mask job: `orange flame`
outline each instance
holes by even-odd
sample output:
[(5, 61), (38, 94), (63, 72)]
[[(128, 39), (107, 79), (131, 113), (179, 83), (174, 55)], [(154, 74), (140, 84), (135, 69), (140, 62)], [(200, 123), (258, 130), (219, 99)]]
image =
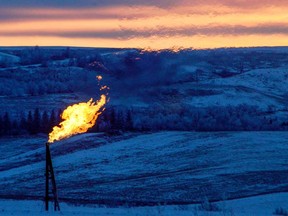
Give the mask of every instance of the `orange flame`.
[(106, 103), (107, 99), (106, 100), (106, 95), (102, 94), (99, 101), (93, 102), (92, 98), (87, 102), (78, 103), (68, 107), (64, 110), (61, 116), (63, 120), (59, 126), (54, 126), (53, 131), (49, 134), (49, 138), (48, 142), (51, 143), (62, 139), (67, 138), (73, 135), (82, 133), (87, 132), (88, 129), (95, 125), (96, 121), (98, 117), (103, 111), (103, 107)]

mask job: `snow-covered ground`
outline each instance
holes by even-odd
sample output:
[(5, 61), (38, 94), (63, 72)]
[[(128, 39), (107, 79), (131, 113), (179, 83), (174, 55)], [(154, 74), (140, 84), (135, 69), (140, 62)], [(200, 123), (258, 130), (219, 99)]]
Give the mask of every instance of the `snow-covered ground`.
[(0, 61), (4, 61), (8, 64), (11, 63), (11, 64), (18, 63), (20, 62), (20, 58), (14, 55), (11, 55), (6, 53), (0, 52)]
[[(257, 215), (271, 215), (275, 208), (280, 207), (287, 209), (287, 192), (288, 138), (287, 132), (212, 132), (207, 133), (185, 132), (161, 132), (142, 134), (127, 134), (117, 137), (109, 137), (102, 134), (85, 134), (52, 144), (51, 149), (61, 205), (64, 215), (92, 215), (96, 214), (111, 215)], [(281, 55), (278, 63), (273, 66), (274, 60), (262, 55), (265, 49), (254, 49), (260, 51), (254, 67), (245, 67), (241, 74), (232, 64), (214, 63), (207, 59), (196, 61), (191, 57), (184, 62), (162, 57), (163, 74), (156, 81), (143, 85), (142, 79), (154, 78), (145, 72), (146, 64), (138, 66), (143, 69), (142, 74), (118, 76), (118, 69), (122, 64), (124, 72), (127, 54), (137, 55), (136, 50), (125, 51), (105, 50), (101, 55), (107, 61), (111, 71), (103, 74), (105, 80), (111, 82), (111, 105), (132, 107), (142, 109), (152, 107), (156, 104), (183, 105), (189, 104), (193, 107), (235, 106), (245, 104), (258, 106), (262, 112), (273, 113), (273, 117), (287, 121), (288, 93), (287, 83), (288, 71), (286, 56)], [(90, 90), (95, 94), (94, 89), (70, 93), (60, 88), (65, 82), (60, 84), (56, 78), (52, 83), (57, 84), (59, 91), (49, 94), (44, 84), (31, 89), (36, 83), (54, 78), (59, 74), (66, 75), (76, 83), (84, 77), (82, 84), (86, 86), (90, 76), (94, 79), (96, 74), (88, 69), (75, 66), (67, 68), (68, 59), (54, 61), (48, 58), (47, 68), (37, 64), (20, 65), (21, 58), (1, 51), (0, 56), (1, 69), (0, 110), (10, 112), (12, 119), (20, 119), (23, 112), (33, 111), (37, 107), (42, 111), (63, 108), (70, 104), (89, 99)], [(0, 138), (0, 181), (0, 215), (43, 215), (43, 203), (39, 201), (18, 201), (4, 200), (5, 197), (20, 199), (35, 197), (39, 199), (43, 198), (45, 158), (45, 148), (46, 136), (23, 137)], [(227, 200), (217, 203), (222, 211), (214, 213), (198, 211), (196, 206), (190, 203), (200, 203), (207, 199), (214, 201)], [(111, 206), (135, 205), (156, 205), (155, 207), (112, 208)], [(85, 204), (108, 203), (110, 208), (98, 208)], [(216, 74), (223, 69), (230, 73), (234, 73), (232, 77), (224, 77)], [(174, 75), (166, 82), (157, 82), (167, 77), (164, 68), (172, 68), (166, 71)], [(81, 203), (87, 206), (77, 207), (63, 203), (63, 199), (70, 203)], [(287, 49), (276, 49), (270, 54), (286, 53)], [(131, 90), (121, 91), (129, 82)], [(237, 62), (231, 53), (232, 62)], [(194, 77), (198, 69), (199, 76)], [(158, 203), (166, 204), (159, 207)]]
[[(237, 49), (213, 50), (217, 55), (213, 57), (209, 50), (196, 52), (179, 53), (179, 56), (170, 57), (164, 56), (160, 64), (163, 68), (156, 81), (149, 83), (154, 76), (149, 75), (145, 68), (147, 64), (143, 63), (138, 66), (140, 70), (135, 74), (133, 73), (119, 76), (118, 72), (125, 69), (125, 59), (134, 58), (136, 66), (138, 59), (145, 58), (134, 49), (121, 50), (107, 49), (100, 49), (99, 54), (105, 59), (103, 68), (97, 70), (103, 77), (103, 84), (109, 85), (111, 89), (109, 93), (111, 97), (110, 104), (115, 106), (136, 107), (146, 108), (155, 104), (173, 103), (189, 105), (199, 107), (228, 106), (235, 106), (242, 104), (255, 105), (265, 112), (269, 107), (273, 107), (277, 110), (287, 109), (288, 104), (287, 99), (288, 91), (287, 84), (288, 74), (287, 55), (284, 55), (288, 48), (277, 48)], [(0, 51), (0, 58), (14, 58), (15, 65), (0, 68), (0, 77), (3, 84), (0, 89), (0, 109), (12, 113), (13, 117), (37, 108), (48, 111), (55, 109), (63, 108), (69, 104), (86, 100), (77, 88), (82, 85), (72, 85), (74, 94), (68, 93), (67, 89), (71, 89), (71, 81), (76, 83), (83, 79), (89, 80), (95, 78), (95, 74), (86, 68), (75, 65), (71, 67), (67, 67), (68, 58), (61, 60), (53, 60), (47, 57), (47, 69), (40, 64), (26, 65), (18, 65), (19, 57), (10, 54), (15, 48), (7, 48)], [(237, 65), (239, 59), (243, 55), (248, 57), (240, 62), (246, 65), (241, 73), (235, 69), (233, 62)], [(233, 77), (221, 77), (218, 72), (225, 69)], [(94, 90), (90, 93), (85, 83), (85, 88), (80, 90), (96, 98)], [(65, 81), (60, 84), (51, 78), (60, 75)], [(56, 48), (51, 47), (44, 50), (46, 55), (54, 53)], [(166, 96), (174, 89), (176, 93), (172, 99)], [(227, 58), (227, 61), (217, 63), (219, 57)], [(254, 67), (250, 66), (253, 57), (257, 57)], [(83, 53), (82, 49), (75, 48), (75, 53)], [(195, 80), (195, 73), (200, 73), (200, 79)], [(52, 81), (54, 87), (47, 87), (47, 83)], [(60, 89), (52, 93), (46, 89)], [(197, 95), (198, 90), (206, 93)], [(60, 54), (66, 49), (59, 49)], [(91, 55), (87, 50), (87, 58)], [(156, 57), (151, 53), (151, 59)], [(207, 54), (207, 58), (200, 57)], [(96, 79), (93, 85), (97, 86)], [(88, 79), (84, 78), (90, 73)], [(19, 48), (19, 52), (25, 48), (23, 48)], [(35, 85), (29, 84), (34, 81)], [(200, 59), (195, 59), (193, 55)], [(167, 82), (161, 81), (167, 79)]]
[[(201, 202), (206, 199), (215, 200), (238, 198), (268, 193), (283, 192), (288, 188), (287, 173), (288, 136), (287, 132), (223, 132), (207, 133), (185, 132), (161, 132), (148, 134), (131, 134), (120, 137), (107, 137), (102, 134), (86, 134), (73, 137), (67, 140), (56, 143), (51, 146), (53, 160), (59, 192), (59, 197), (64, 199), (92, 203), (107, 203), (113, 205), (134, 204), (140, 205), (161, 203), (172, 204), (181, 204), (197, 202)], [(6, 139), (1, 140), (1, 150), (6, 153), (0, 158), (0, 185), (1, 189), (0, 196), (9, 195), (16, 197), (34, 196), (43, 197), (45, 154), (44, 149), (45, 137), (34, 137), (36, 138)]]
[(187, 216), (242, 216), (271, 216), (277, 208), (281, 208), (287, 211), (288, 207), (287, 201), (288, 199), (288, 193), (276, 193), (274, 194), (264, 195), (228, 201), (223, 201), (212, 203), (211, 205), (215, 206), (219, 209), (215, 211), (209, 211), (201, 209), (201, 205), (163, 205), (148, 207), (116, 207), (112, 208), (89, 205), (87, 206), (76, 206), (65, 203), (60, 203), (61, 207), (61, 212), (54, 212), (52, 208), (47, 212), (45, 212), (43, 202), (35, 200), (0, 200), (0, 212), (1, 216), (8, 216), (15, 215), (19, 216), (30, 215), (36, 216), (49, 215), (65, 215), (69, 216), (76, 215), (91, 215), (132, 216)]
[[(286, 65), (285, 67), (275, 68), (257, 69), (241, 74), (227, 78), (215, 78), (202, 81), (195, 83), (195, 82), (173, 85), (170, 87), (178, 88), (185, 97), (184, 102), (188, 103), (194, 106), (206, 107), (213, 106), (224, 106), (231, 105), (233, 106), (241, 104), (247, 104), (257, 106), (266, 109), (271, 105), (280, 109), (287, 107), (288, 103), (287, 98), (288, 90), (287, 86), (288, 74), (288, 68)], [(212, 91), (216, 92), (215, 94), (199, 96), (189, 94), (190, 90), (199, 91)]]

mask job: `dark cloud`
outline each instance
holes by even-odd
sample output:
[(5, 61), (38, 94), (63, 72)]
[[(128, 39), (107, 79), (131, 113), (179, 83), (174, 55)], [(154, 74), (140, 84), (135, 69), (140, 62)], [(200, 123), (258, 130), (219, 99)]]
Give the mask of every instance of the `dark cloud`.
[(245, 35), (270, 35), (279, 34), (288, 35), (288, 24), (274, 23), (276, 24), (265, 24), (248, 27), (239, 25), (229, 26), (192, 26), (175, 29), (176, 28), (163, 28), (159, 27), (158, 29), (126, 29), (111, 31), (92, 30), (90, 31), (65, 31), (61, 32), (37, 31), (14, 32), (12, 31), (1, 33), (0, 32), (0, 36), (17, 36), (21, 37), (26, 36), (52, 36), (70, 38), (96, 38), (119, 39), (144, 38), (153, 36), (164, 37), (187, 36), (193, 36), (197, 35), (210, 36), (222, 35), (225, 36), (230, 35), (234, 36)]
[(183, 1), (178, 1), (178, 2), (171, 0), (144, 0), (146, 1), (140, 0), (83, 0), (30, 0), (11, 0), (7, 1), (0, 1), (0, 7), (15, 8), (25, 8), (29, 7), (40, 8), (44, 7), (61, 8), (74, 8), (85, 7), (83, 8), (92, 7), (96, 7), (115, 6), (124, 5), (128, 6), (143, 5), (149, 5), (161, 7), (168, 7), (172, 5), (175, 5)]
[[(171, 10), (167, 10), (167, 13), (174, 12), (172, 7), (182, 6), (186, 6), (187, 10), (186, 13), (207, 15), (212, 13), (216, 15), (221, 12), (221, 8), (217, 13), (217, 9), (216, 5), (223, 5), (238, 9), (240, 8), (249, 11), (258, 7), (262, 7), (266, 8), (271, 6), (288, 7), (288, 1), (286, 0), (239, 0), (208, 0), (204, 1), (194, 0), (180, 0), (176, 1), (170, 0), (97, 0), (22, 0), (0, 0), (0, 22), (24, 21), (31, 20), (42, 20), (46, 19), (55, 20), (60, 19), (64, 20), (87, 19), (130, 19), (150, 16), (149, 11), (145, 12), (145, 8), (141, 10), (141, 6), (153, 6)], [(105, 13), (102, 7), (116, 7), (119, 6), (124, 6), (129, 7), (129, 12), (125, 13), (117, 13), (117, 10), (113, 13)], [(46, 9), (53, 11), (54, 10), (70, 11), (75, 10), (70, 13), (50, 13), (41, 13), (41, 10)], [(215, 6), (215, 11), (204, 11), (200, 9), (203, 5)], [(98, 12), (93, 11), (90, 10), (95, 8)]]
[(146, 17), (149, 15), (139, 14), (135, 13), (134, 15), (133, 13), (127, 14), (120, 14), (102, 13), (82, 11), (75, 12), (70, 14), (60, 14), (62, 13), (56, 14), (45, 14), (29, 12), (25, 13), (18, 13), (17, 11), (1, 10), (0, 8), (0, 22), (16, 22), (28, 21), (55, 20), (68, 20), (91, 19), (122, 19), (126, 19), (141, 18)]
[[(139, 36), (140, 32), (132, 31), (134, 30), (130, 30), (116, 31), (118, 30), (112, 31), (105, 31), (97, 30), (99, 31), (94, 31), (90, 30), (92, 31), (65, 31), (61, 32), (37, 31), (25, 31), (23, 32), (9, 31), (1, 33), (0, 32), (0, 36), (16, 37), (35, 36), (45, 36), (72, 38), (94, 38), (119, 39), (126, 39), (131, 37), (135, 37), (137, 35)], [(144, 36), (148, 36), (146, 33)]]
[(0, 7), (11, 8), (27, 8), (31, 7), (38, 8), (48, 7), (53, 8), (78, 8), (82, 7), (84, 8), (114, 6), (134, 6), (145, 5), (167, 8), (175, 6), (184, 6), (191, 5), (189, 6), (206, 5), (211, 5), (220, 4), (232, 7), (251, 8), (259, 7), (276, 6), (288, 6), (287, 0), (208, 0), (204, 1), (194, 0), (6, 0), (0, 0)]
[[(221, 0), (217, 1), (213, 1), (216, 3), (218, 2), (219, 3), (227, 6), (239, 8), (245, 8), (250, 9), (262, 7), (279, 6), (288, 6), (288, 1), (286, 0)], [(208, 2), (210, 1), (212, 0), (208, 0)]]

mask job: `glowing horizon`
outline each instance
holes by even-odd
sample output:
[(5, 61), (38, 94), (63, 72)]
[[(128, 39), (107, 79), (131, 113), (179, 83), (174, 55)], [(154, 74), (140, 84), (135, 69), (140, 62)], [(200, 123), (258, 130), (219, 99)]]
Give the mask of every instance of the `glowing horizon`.
[(237, 0), (233, 1), (227, 0), (214, 1), (209, 0), (204, 3), (192, 0), (188, 1), (182, 0), (177, 2), (160, 0), (156, 1), (148, 1), (144, 6), (140, 1), (132, 1), (126, 5), (116, 0), (109, 0), (103, 5), (97, 5), (94, 0), (88, 0), (80, 7), (80, 1), (58, 5), (57, 0), (52, 0), (46, 5), (32, 0), (30, 4), (25, 6), (20, 4), (21, 0), (11, 0), (11, 4), (0, 3), (0, 21), (1, 25), (0, 34), (0, 46), (62, 46), (95, 47), (136, 48), (143, 48), (162, 49), (175, 47), (192, 48), (246, 47), (269, 46), (288, 46), (288, 3), (283, 0), (276, 0), (272, 5), (268, 0), (264, 0), (260, 3), (255, 0)]

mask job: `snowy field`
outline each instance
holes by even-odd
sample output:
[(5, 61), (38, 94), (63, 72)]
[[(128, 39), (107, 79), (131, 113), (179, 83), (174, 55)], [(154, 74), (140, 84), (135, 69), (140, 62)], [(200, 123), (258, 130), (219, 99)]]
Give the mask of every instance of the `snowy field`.
[[(86, 64), (73, 63), (73, 59), (67, 58), (60, 60), (53, 60), (52, 56), (64, 52), (64, 48), (40, 48), (46, 56), (46, 67), (41, 66), (41, 62), (37, 64), (33, 63), (19, 64), (20, 59), (26, 57), (25, 49), (19, 47), (18, 53), (12, 48), (1, 48), (0, 59), (8, 58), (11, 65), (0, 67), (0, 79), (1, 83), (0, 90), (0, 109), (9, 111), (13, 108), (15, 113), (25, 110), (33, 110), (36, 102), (39, 109), (47, 109), (62, 108), (69, 103), (73, 103), (84, 97), (78, 91), (91, 95), (87, 86), (87, 79), (94, 80), (96, 71), (102, 75), (106, 84), (115, 90), (110, 92), (113, 99), (109, 102), (114, 105), (137, 106), (146, 107), (156, 102), (167, 103), (166, 90), (178, 90), (177, 97), (178, 103), (185, 103), (200, 107), (236, 105), (243, 104), (255, 105), (265, 109), (270, 105), (280, 109), (287, 107), (287, 86), (288, 70), (286, 48), (234, 49), (221, 50), (217, 49), (212, 52), (208, 50), (180, 53), (170, 56), (164, 53), (157, 58), (151, 53), (148, 63), (142, 53), (136, 50), (98, 49), (99, 50), (73, 48), (73, 52), (81, 57), (85, 56), (89, 58), (99, 54), (100, 58), (95, 61), (102, 67), (91, 69)], [(150, 82), (154, 76), (150, 76), (151, 68), (147, 67), (154, 58), (161, 59), (158, 74), (155, 78), (157, 82)], [(136, 60), (136, 69), (126, 65), (126, 59)], [(239, 62), (245, 62), (242, 73), (238, 67)], [(76, 89), (80, 81), (84, 81), (84, 88)], [(219, 76), (224, 71), (232, 75), (230, 77)], [(138, 72), (132, 76), (127, 71), (133, 69)], [(197, 90), (207, 92), (203, 95), (197, 95)], [(23, 106), (21, 110), (16, 109), (20, 102)], [(51, 93), (48, 88), (59, 89)], [(172, 76), (169, 68), (173, 68)], [(219, 62), (222, 57), (225, 61)], [(59, 75), (62, 80), (59, 84)], [(69, 60), (71, 65), (66, 65)], [(166, 82), (162, 81), (170, 77)], [(91, 84), (97, 86), (97, 82)], [(74, 81), (77, 85), (71, 85)]]
[[(62, 209), (61, 213), (49, 213), (53, 215), (209, 215), (272, 215), (276, 208), (282, 208), (288, 211), (288, 132), (190, 132), (194, 130), (215, 131), (228, 130), (287, 130), (288, 125), (287, 110), (288, 48), (269, 48), (198, 50), (175, 53), (146, 53), (139, 50), (97, 49), (72, 48), (67, 55), (66, 48), (2, 48), (0, 52), (0, 124), (13, 126), (0, 137), (0, 211), (0, 215), (45, 215), (43, 200), (45, 184), (45, 144), (48, 136), (41, 134), (30, 136), (26, 134), (48, 133), (30, 130), (31, 125), (39, 125), (37, 121), (28, 121), (28, 111), (35, 114), (38, 107), (42, 115), (45, 110), (50, 114), (71, 104), (98, 98), (98, 86), (95, 75), (103, 76), (103, 84), (110, 87), (110, 102), (108, 106), (114, 106), (116, 114), (131, 109), (134, 127), (128, 131), (145, 131), (149, 125), (152, 131), (163, 130), (183, 130), (148, 133), (125, 133), (121, 135), (108, 136), (103, 133), (89, 133), (76, 136), (53, 144), (51, 150), (60, 203)], [(112, 122), (112, 111), (106, 115), (108, 125)], [(126, 121), (123, 114), (117, 123)], [(202, 126), (193, 128), (188, 126), (198, 124)], [(48, 125), (48, 121), (43, 121), (40, 125)], [(219, 113), (228, 115), (215, 115)]]
[[(70, 203), (85, 204), (106, 204), (110, 207), (121, 206), (143, 206), (152, 205), (157, 206), (161, 204), (168, 207), (198, 203), (202, 203), (206, 200), (215, 201), (230, 200), (226, 202), (236, 207), (243, 205), (254, 206), (249, 201), (261, 204), (262, 198), (252, 198), (257, 195), (277, 200), (275, 205), (267, 210), (271, 215), (271, 208), (286, 207), (281, 201), (287, 200), (287, 196), (279, 193), (287, 191), (288, 185), (287, 177), (288, 132), (217, 132), (211, 133), (183, 132), (161, 132), (147, 134), (129, 134), (113, 137), (108, 137), (103, 134), (84, 134), (53, 144), (51, 150), (60, 200)], [(1, 139), (0, 151), (6, 153), (0, 155), (0, 197), (4, 198), (29, 199), (43, 199), (44, 189), (44, 175), (45, 155), (44, 148), (47, 137), (35, 137), (9, 138)], [(97, 211), (119, 211), (131, 211), (140, 212), (139, 208), (123, 209), (97, 209)], [(1, 201), (1, 208), (5, 210), (10, 205), (3, 204), (7, 201)], [(156, 211), (157, 207), (145, 208), (144, 215), (146, 210)], [(241, 201), (231, 201), (231, 199), (240, 199)], [(39, 212), (43, 203), (39, 203)], [(95, 209), (87, 208), (87, 212)], [(63, 211), (67, 209), (64, 204)], [(79, 209), (84, 211), (87, 207)], [(66, 206), (69, 212), (70, 207)], [(252, 197), (245, 199), (239, 198)]]
[(75, 206), (64, 203), (60, 203), (61, 207), (61, 212), (54, 212), (51, 208), (49, 212), (44, 212), (44, 203), (40, 201), (27, 201), (23, 200), (19, 201), (11, 200), (0, 200), (0, 216), (23, 215), (31, 215), (35, 216), (46, 215), (65, 215), (69, 216), (76, 215), (92, 215), (131, 216), (173, 216), (177, 215), (182, 216), (257, 216), (269, 216), (273, 214), (277, 208), (288, 209), (287, 199), (288, 201), (288, 193), (279, 193), (275, 194), (265, 195), (228, 201), (224, 201), (213, 203), (212, 206), (217, 206), (218, 210), (216, 211), (206, 211), (201, 209), (201, 205), (162, 205), (150, 207), (127, 207), (109, 208), (90, 205), (86, 206)]

